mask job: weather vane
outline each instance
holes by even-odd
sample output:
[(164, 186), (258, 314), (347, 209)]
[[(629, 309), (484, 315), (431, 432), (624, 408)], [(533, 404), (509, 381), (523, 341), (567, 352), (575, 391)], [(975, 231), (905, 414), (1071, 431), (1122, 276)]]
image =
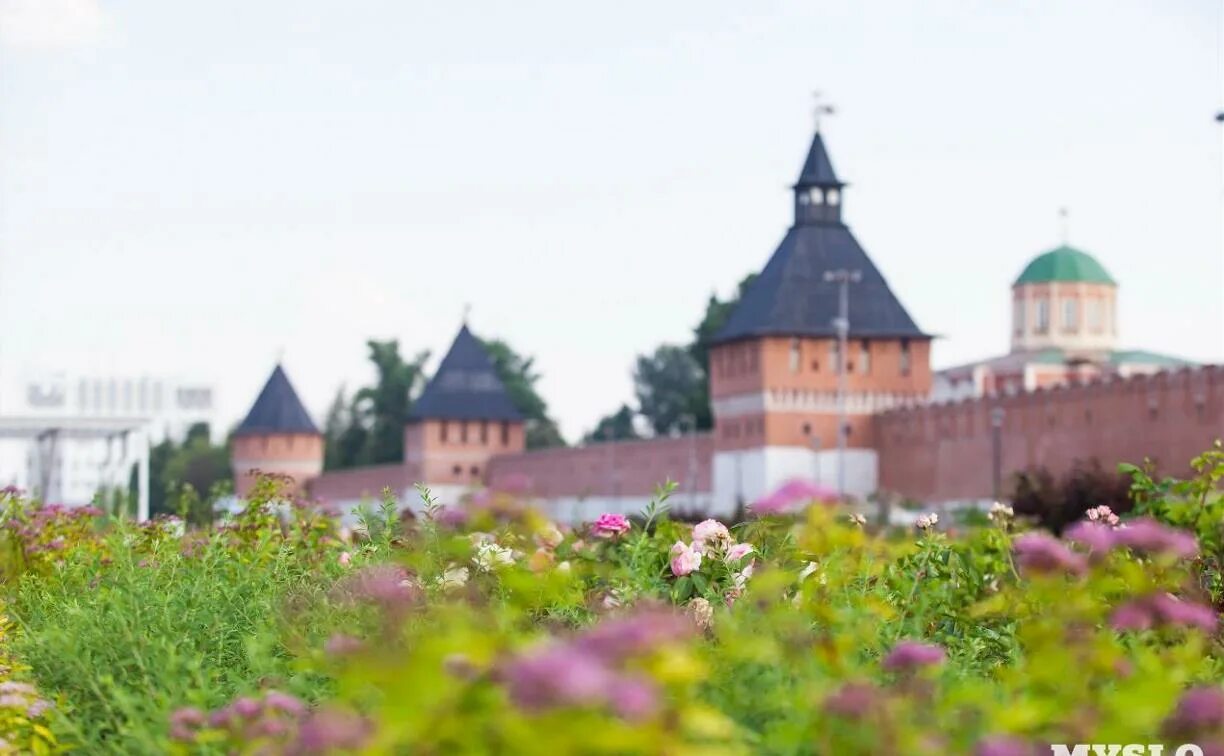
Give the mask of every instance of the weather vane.
[(822, 91), (813, 91), (814, 107), (814, 116), (816, 132), (820, 130), (822, 116), (835, 114), (835, 110), (833, 106), (824, 100)]
[(463, 306), (462, 315), (462, 324), (466, 326), (469, 321), (471, 310), (471, 304), (466, 302)]
[(1064, 245), (1069, 243), (1069, 210), (1065, 207), (1061, 207), (1059, 210), (1059, 221), (1061, 240)]

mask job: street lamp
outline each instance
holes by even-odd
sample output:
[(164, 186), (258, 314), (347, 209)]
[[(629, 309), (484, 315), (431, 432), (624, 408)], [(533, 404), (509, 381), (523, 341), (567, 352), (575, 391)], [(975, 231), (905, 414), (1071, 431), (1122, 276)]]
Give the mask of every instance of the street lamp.
[(997, 502), (1001, 500), (1002, 477), (1002, 444), (1001, 431), (1006, 411), (1001, 407), (997, 406), (991, 409), (990, 416), (992, 447), (992, 483), (993, 499)]
[(846, 496), (846, 452), (848, 427), (846, 413), (846, 391), (848, 339), (849, 327), (848, 296), (848, 284), (860, 282), (862, 277), (860, 270), (838, 269), (824, 272), (825, 283), (835, 283), (839, 285), (839, 303), (838, 316), (832, 321), (838, 340), (838, 360), (837, 401), (838, 423), (837, 433), (838, 453), (838, 486), (839, 498), (844, 500)]

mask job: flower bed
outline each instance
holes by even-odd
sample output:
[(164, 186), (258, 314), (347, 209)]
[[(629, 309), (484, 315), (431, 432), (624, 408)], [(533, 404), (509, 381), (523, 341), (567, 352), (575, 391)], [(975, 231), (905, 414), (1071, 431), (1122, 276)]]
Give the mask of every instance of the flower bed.
[(743, 522), (683, 524), (667, 517), (665, 488), (638, 519), (609, 514), (574, 530), (551, 523), (507, 493), (489, 492), (469, 507), (427, 505), (425, 517), (403, 520), (390, 501), (355, 534), (344, 533), (307, 505), (279, 515), (280, 480), (263, 480), (245, 511), (215, 530), (184, 530), (180, 522), (106, 523), (93, 513), (33, 508), (11, 495), (5, 499), (3, 595), (21, 632), (5, 645), (57, 706), (54, 718), (22, 684), (0, 682), (26, 698), (21, 729), (0, 729), (0, 735), (23, 748), (55, 750), (56, 738), (88, 752), (345, 753), (1048, 753), (1051, 743), (1189, 743), (1224, 747), (1224, 698), (1218, 622), (1224, 549), (1224, 454), (1218, 448), (1195, 461), (1201, 475), (1191, 481), (1154, 481), (1134, 469), (1135, 513), (1126, 520), (1098, 507), (1058, 538), (1028, 527), (1000, 504), (982, 526), (962, 526), (928, 517), (912, 529), (875, 532), (868, 522), (798, 484), (786, 487)]

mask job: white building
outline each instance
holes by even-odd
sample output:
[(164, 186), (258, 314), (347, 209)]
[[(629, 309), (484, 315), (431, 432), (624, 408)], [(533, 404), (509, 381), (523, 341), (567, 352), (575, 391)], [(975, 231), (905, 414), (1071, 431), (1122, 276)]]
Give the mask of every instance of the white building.
[(167, 438), (180, 441), (193, 424), (204, 422), (215, 428), (215, 395), (211, 386), (164, 377), (105, 377), (55, 372), (6, 375), (0, 385), (0, 486), (14, 485), (45, 501), (73, 505), (89, 504), (101, 490), (127, 489), (133, 467), (146, 460), (149, 446)]

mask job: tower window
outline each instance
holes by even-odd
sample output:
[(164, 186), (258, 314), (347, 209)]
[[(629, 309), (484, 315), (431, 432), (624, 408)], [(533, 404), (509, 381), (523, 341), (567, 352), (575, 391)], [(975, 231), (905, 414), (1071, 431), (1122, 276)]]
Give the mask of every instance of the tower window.
[(1103, 331), (1103, 311), (1102, 300), (1098, 298), (1088, 299), (1087, 309), (1088, 328), (1095, 333), (1099, 333)]
[(829, 189), (826, 196), (827, 198), (827, 203), (831, 206), (836, 206), (839, 202), (839, 193), (837, 189)]
[(900, 343), (900, 357), (899, 361), (900, 373), (903, 376), (909, 376), (911, 371), (911, 357), (910, 344), (907, 339), (902, 339)]
[(1045, 298), (1041, 298), (1036, 301), (1036, 332), (1041, 334), (1048, 333), (1050, 316), (1049, 309), (1049, 300)]
[(449, 422), (443, 421), (440, 427), (440, 440), (443, 444), (448, 442), (449, 428)]
[(815, 205), (823, 205), (825, 200), (824, 193), (820, 188), (811, 188), (808, 193), (810, 204)]
[(479, 436), (481, 445), (487, 445), (488, 441), (488, 421), (481, 421), (480, 428), (480, 432)]
[(459, 465), (454, 465), (452, 468), (452, 474), (459, 477), (462, 473), (462, 467)]
[(871, 357), (870, 346), (870, 341), (864, 340), (861, 343), (860, 358), (858, 364), (860, 374), (870, 374)]
[(1076, 332), (1078, 329), (1078, 301), (1073, 298), (1064, 298), (1062, 301), (1062, 326), (1064, 331), (1071, 332)]
[(510, 426), (508, 421), (502, 421), (501, 426), (501, 446), (509, 446)]
[(798, 201), (800, 205), (809, 205), (809, 194), (801, 192), (798, 196)]
[(801, 347), (799, 338), (791, 338), (790, 349), (789, 366), (792, 373), (799, 372), (801, 364)]
[(1016, 299), (1014, 302), (1014, 311), (1013, 315), (1014, 323), (1014, 330), (1016, 335), (1023, 335), (1025, 328), (1025, 301), (1022, 299)]
[(466, 444), (468, 441), (468, 422), (460, 422), (460, 442)]

